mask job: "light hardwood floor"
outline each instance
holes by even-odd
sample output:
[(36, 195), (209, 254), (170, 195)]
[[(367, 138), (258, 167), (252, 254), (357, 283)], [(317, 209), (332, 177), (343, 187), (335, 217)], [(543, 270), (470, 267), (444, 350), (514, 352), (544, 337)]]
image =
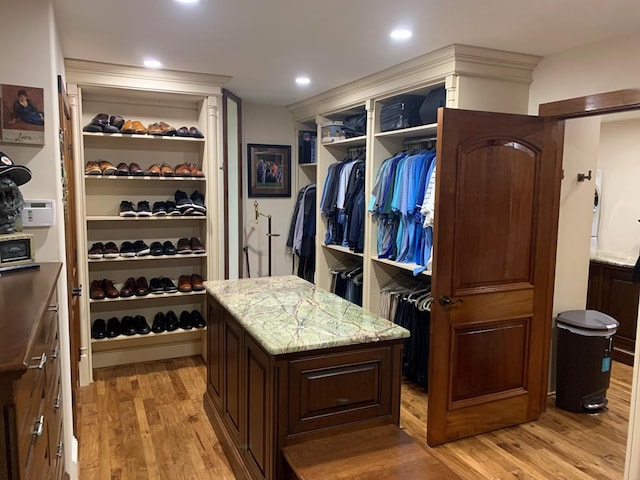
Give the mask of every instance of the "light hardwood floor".
[[(205, 388), (206, 368), (200, 356), (96, 370), (94, 384), (80, 389), (78, 416), (80, 447), (80, 480), (160, 479), (173, 480), (213, 479), (224, 480), (235, 478), (203, 410), (202, 397)], [(555, 409), (553, 396), (549, 398), (549, 408), (538, 421), (428, 449), (463, 478), (470, 480), (488, 479), (583, 480), (592, 479), (613, 480), (623, 478), (632, 368), (614, 361), (610, 388), (608, 392), (609, 410), (597, 415), (575, 414)], [(401, 427), (427, 448), (425, 440), (427, 404), (425, 391), (410, 383), (404, 383), (402, 391)]]

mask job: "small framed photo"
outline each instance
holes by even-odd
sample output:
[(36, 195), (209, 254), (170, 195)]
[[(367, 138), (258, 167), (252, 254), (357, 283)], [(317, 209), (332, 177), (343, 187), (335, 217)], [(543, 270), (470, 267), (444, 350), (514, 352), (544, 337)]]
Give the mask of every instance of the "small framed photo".
[(2, 85), (2, 113), (1, 117), (2, 131), (2, 142), (7, 143), (12, 143), (44, 145), (45, 141), (44, 132), (45, 115), (44, 110), (44, 88), (10, 85)]
[(248, 144), (248, 197), (291, 197), (291, 146), (283, 145)]

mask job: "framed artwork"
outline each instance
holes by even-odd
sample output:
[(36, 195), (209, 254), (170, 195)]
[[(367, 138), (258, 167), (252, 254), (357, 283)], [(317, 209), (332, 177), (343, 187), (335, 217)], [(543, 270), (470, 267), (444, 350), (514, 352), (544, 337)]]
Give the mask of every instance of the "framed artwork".
[(291, 146), (283, 145), (248, 144), (248, 153), (247, 157), (248, 161), (248, 197), (291, 197)]
[(44, 103), (44, 88), (10, 85), (2, 85), (1, 93), (2, 103), (1, 123), (2, 127), (2, 142), (7, 143), (12, 143), (44, 145), (44, 124), (45, 120)]

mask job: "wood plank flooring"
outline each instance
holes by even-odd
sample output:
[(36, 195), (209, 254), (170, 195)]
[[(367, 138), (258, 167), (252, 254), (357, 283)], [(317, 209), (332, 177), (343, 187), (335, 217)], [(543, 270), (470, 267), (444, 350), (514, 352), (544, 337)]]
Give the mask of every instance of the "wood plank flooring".
[[(165, 480), (198, 479), (233, 480), (234, 476), (203, 410), (202, 397), (205, 388), (206, 368), (200, 356), (138, 364), (96, 370), (94, 384), (80, 389), (78, 412), (80, 480), (160, 479)], [(446, 444), (428, 450), (466, 480), (493, 479), (614, 480), (623, 478), (632, 373), (631, 367), (614, 362), (610, 387), (608, 391), (609, 411), (597, 415), (575, 414), (554, 408), (554, 397), (549, 397), (549, 408), (538, 421)], [(402, 387), (401, 427), (425, 447), (427, 406), (426, 395), (421, 388), (407, 382)]]

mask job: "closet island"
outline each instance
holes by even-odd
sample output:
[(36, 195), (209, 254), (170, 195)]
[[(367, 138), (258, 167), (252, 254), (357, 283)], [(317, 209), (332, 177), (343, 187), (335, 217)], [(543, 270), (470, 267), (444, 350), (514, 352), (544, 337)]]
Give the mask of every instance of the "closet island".
[(235, 473), (251, 479), (283, 479), (282, 448), (309, 440), (368, 427), (399, 423), (402, 349), (408, 331), (296, 276), (284, 276), (206, 282), (208, 328), (207, 389), (204, 395), (205, 408)]

